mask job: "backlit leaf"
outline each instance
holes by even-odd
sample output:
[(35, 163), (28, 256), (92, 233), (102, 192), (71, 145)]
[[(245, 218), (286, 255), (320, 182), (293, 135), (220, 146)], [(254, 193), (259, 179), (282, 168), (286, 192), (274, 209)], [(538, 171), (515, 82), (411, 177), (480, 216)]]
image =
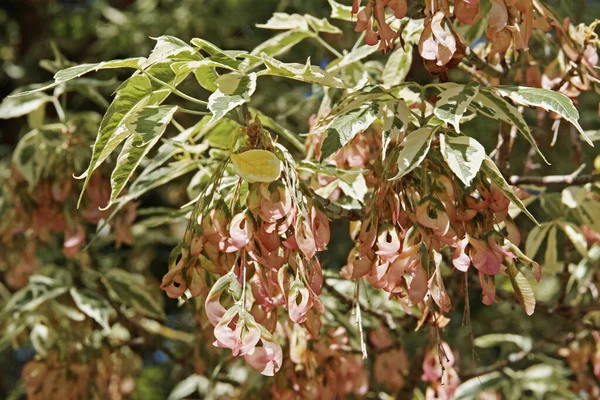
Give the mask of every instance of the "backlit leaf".
[(231, 155), (231, 159), (235, 173), (240, 177), (250, 183), (259, 182), (271, 182), (277, 180), (281, 173), (281, 161), (272, 152), (265, 150), (260, 150), (256, 149), (246, 151), (242, 153)]

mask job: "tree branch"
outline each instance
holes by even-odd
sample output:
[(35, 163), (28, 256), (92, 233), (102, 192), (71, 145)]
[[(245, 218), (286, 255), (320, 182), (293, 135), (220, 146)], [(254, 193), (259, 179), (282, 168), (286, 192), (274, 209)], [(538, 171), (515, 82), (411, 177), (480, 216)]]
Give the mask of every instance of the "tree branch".
[(532, 184), (542, 186), (557, 184), (572, 185), (581, 186), (590, 183), (600, 181), (600, 174), (584, 175), (579, 176), (585, 167), (583, 163), (576, 171), (571, 174), (567, 175), (532, 176), (511, 176), (509, 179), (510, 183), (514, 185), (527, 184)]

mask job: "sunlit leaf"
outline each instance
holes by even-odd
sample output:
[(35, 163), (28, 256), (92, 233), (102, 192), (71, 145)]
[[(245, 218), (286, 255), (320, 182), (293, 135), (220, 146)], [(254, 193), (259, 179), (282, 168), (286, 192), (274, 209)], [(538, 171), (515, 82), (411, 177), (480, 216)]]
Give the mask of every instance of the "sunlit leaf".
[(558, 114), (575, 126), (580, 133), (583, 139), (589, 144), (593, 146), (592, 142), (583, 130), (578, 122), (579, 118), (579, 113), (569, 98), (563, 94), (558, 92), (546, 89), (529, 87), (515, 86), (501, 86), (493, 88), (503, 96), (508, 97), (516, 103), (526, 106), (536, 107), (540, 107), (548, 111)]
[[(404, 82), (412, 64), (412, 46), (407, 44), (405, 48), (400, 46), (390, 54), (384, 68), (382, 75), (382, 79), (384, 86), (390, 88), (398, 85)], [(373, 48), (376, 46), (368, 46)]]
[(447, 89), (442, 91), (435, 105), (434, 114), (441, 120), (449, 124), (453, 125), (456, 131), (460, 133), (460, 121), (471, 102), (479, 92), (479, 85), (475, 83), (471, 83), (465, 86), (459, 86)]
[(112, 190), (108, 207), (114, 202), (127, 183), (135, 170), (142, 160), (154, 146), (162, 136), (177, 109), (177, 106), (159, 106), (157, 107), (146, 107), (129, 116), (125, 121), (125, 125), (131, 134), (126, 141), (117, 159), (116, 164), (111, 176), (111, 186)]
[(207, 125), (211, 125), (215, 123), (225, 116), (228, 112), (249, 101), (256, 88), (256, 73), (252, 73), (248, 75), (236, 75), (237, 85), (234, 89), (230, 86), (227, 87), (228, 94), (223, 93), (220, 89), (216, 90), (208, 99), (208, 108), (213, 114), (211, 119)]
[(434, 128), (427, 126), (409, 133), (399, 144), (401, 149), (398, 155), (398, 174), (392, 179), (395, 180), (400, 179), (422, 163), (430, 149)]
[(368, 102), (363, 104), (359, 108), (353, 109), (346, 113), (337, 115), (326, 128), (326, 135), (321, 150), (321, 162), (338, 151), (358, 134), (368, 128), (379, 116), (381, 105), (377, 102)]
[(316, 66), (310, 64), (310, 58), (308, 59), (306, 64), (304, 65), (296, 63), (285, 63), (268, 56), (264, 52), (261, 56), (265, 65), (268, 70), (261, 71), (258, 75), (268, 75), (279, 76), (304, 82), (317, 84), (331, 87), (342, 88), (347, 87), (340, 79)]
[(538, 251), (549, 230), (553, 223), (542, 223), (542, 224), (533, 228), (528, 234), (525, 246), (525, 252), (530, 258), (534, 258)]
[(0, 104), (0, 119), (7, 119), (19, 117), (31, 113), (53, 99), (44, 93), (34, 92), (27, 95), (20, 95), (17, 97), (10, 97), (20, 94), (22, 91), (14, 91), (10, 96), (5, 98)]
[(231, 160), (236, 174), (243, 179), (250, 183), (259, 182), (271, 182), (277, 180), (281, 173), (281, 161), (272, 152), (265, 150), (259, 150), (255, 149), (246, 151), (242, 153), (231, 155)]
[(466, 136), (450, 137), (440, 134), (440, 149), (443, 156), (449, 167), (460, 180), (468, 187), (479, 171), (482, 163), (486, 155), (485, 150), (481, 144), (471, 137)]
[(582, 233), (578, 226), (572, 223), (562, 220), (558, 220), (557, 224), (564, 232), (568, 238), (572, 243), (576, 249), (581, 255), (583, 257), (588, 257), (587, 242), (585, 237)]

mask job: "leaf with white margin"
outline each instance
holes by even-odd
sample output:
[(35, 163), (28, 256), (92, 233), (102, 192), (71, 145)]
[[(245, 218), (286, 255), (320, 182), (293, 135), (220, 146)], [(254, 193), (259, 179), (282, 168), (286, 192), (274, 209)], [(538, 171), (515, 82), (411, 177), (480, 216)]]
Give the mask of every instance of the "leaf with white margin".
[(221, 76), (216, 85), (227, 91), (227, 94), (219, 89), (209, 96), (208, 103), (208, 107), (213, 115), (207, 126), (211, 126), (225, 116), (228, 112), (249, 101), (256, 88), (256, 73), (250, 73), (249, 75), (231, 74), (234, 77)]
[(37, 92), (46, 90), (57, 86), (60, 84), (82, 76), (90, 72), (97, 71), (104, 69), (125, 68), (131, 68), (138, 69), (142, 63), (147, 59), (143, 58), (127, 58), (129, 59), (117, 60), (113, 60), (97, 63), (92, 63), (82, 64), (58, 71), (54, 76), (54, 82), (48, 85), (34, 89), (14, 94), (11, 94), (11, 97), (25, 96)]
[(525, 121), (521, 113), (512, 105), (501, 97), (490, 91), (481, 89), (470, 106), (478, 112), (488, 117), (508, 123), (508, 124), (516, 126), (519, 131), (534, 148), (547, 165), (549, 164), (545, 157), (541, 151), (532, 135), (529, 127)]
[(363, 131), (369, 127), (379, 116), (381, 107), (379, 102), (365, 102), (360, 107), (352, 109), (346, 113), (335, 116), (326, 128), (326, 135), (321, 148), (321, 162), (331, 155), (335, 153), (353, 139), (358, 133)]
[(434, 114), (441, 120), (454, 126), (456, 132), (460, 133), (460, 120), (475, 97), (479, 92), (479, 85), (476, 83), (470, 83), (464, 86), (459, 86), (447, 89), (442, 91), (435, 105)]
[(482, 163), (486, 155), (484, 147), (475, 139), (467, 136), (450, 137), (440, 134), (440, 149), (443, 157), (450, 168), (459, 179), (468, 187), (479, 171)]
[(110, 316), (115, 313), (115, 311), (107, 300), (91, 290), (72, 288), (69, 290), (74, 302), (78, 309), (101, 325), (106, 331), (110, 330), (110, 327), (108, 323)]
[(409, 133), (400, 144), (402, 147), (398, 155), (398, 174), (390, 180), (396, 180), (406, 175), (423, 162), (430, 148), (433, 134), (435, 128), (428, 126), (426, 126)]
[(262, 52), (261, 57), (267, 69), (260, 72), (259, 76), (268, 75), (285, 77), (303, 82), (317, 84), (330, 87), (341, 88), (345, 88), (346, 86), (341, 80), (332, 74), (316, 66), (310, 64), (310, 58), (307, 59), (307, 63), (305, 65), (297, 63), (285, 63), (271, 57)]
[(526, 106), (539, 107), (558, 114), (576, 127), (585, 141), (592, 146), (594, 146), (590, 139), (583, 130), (578, 122), (579, 118), (579, 113), (569, 98), (561, 93), (546, 89), (538, 88), (515, 86), (499, 86), (494, 88), (501, 95), (509, 98), (516, 103)]
[(111, 186), (112, 190), (109, 203), (106, 208), (111, 206), (125, 186), (142, 160), (156, 144), (163, 134), (177, 109), (177, 106), (160, 106), (156, 107), (146, 107), (129, 116), (125, 122), (126, 127), (130, 131), (131, 135), (126, 141), (117, 159), (116, 164), (111, 176)]

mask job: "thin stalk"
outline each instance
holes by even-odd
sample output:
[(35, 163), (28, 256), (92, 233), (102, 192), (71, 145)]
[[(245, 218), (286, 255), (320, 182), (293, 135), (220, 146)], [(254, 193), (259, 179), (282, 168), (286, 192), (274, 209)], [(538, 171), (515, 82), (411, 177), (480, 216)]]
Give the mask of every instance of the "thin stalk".
[(177, 89), (176, 87), (161, 80), (150, 74), (146, 70), (140, 69), (141, 72), (152, 80), (168, 88), (175, 94), (191, 102), (205, 106), (207, 106), (208, 102), (198, 99), (192, 96), (186, 94)]
[(313, 37), (324, 47), (336, 56), (336, 57), (341, 58), (344, 56), (337, 50), (330, 45), (323, 39), (320, 36), (316, 35)]

